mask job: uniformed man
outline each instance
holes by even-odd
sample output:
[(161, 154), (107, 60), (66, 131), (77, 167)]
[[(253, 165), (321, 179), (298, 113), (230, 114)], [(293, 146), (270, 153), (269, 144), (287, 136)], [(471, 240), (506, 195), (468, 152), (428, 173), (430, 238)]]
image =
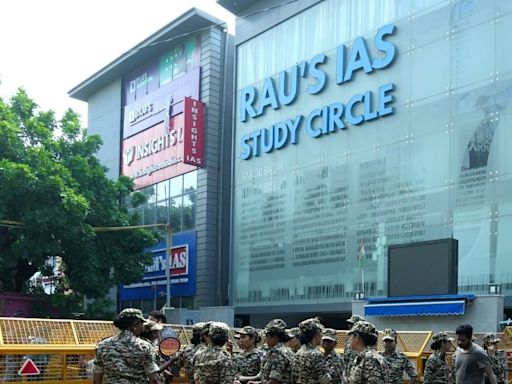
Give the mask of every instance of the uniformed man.
[(118, 334), (101, 341), (97, 344), (96, 351), (96, 356), (94, 364), (93, 384), (122, 384), (145, 383), (149, 379), (149, 384), (158, 384), (158, 374), (159, 368), (156, 362), (153, 347), (149, 342), (138, 337), (142, 332), (145, 319), (142, 312), (138, 309), (132, 308), (127, 308), (122, 311), (114, 321), (114, 325), (122, 331)]
[(406, 355), (396, 350), (397, 342), (396, 338), (397, 336), (396, 331), (392, 329), (385, 329), (383, 338), (384, 346), (384, 351), (380, 353), (387, 361), (389, 369), (389, 384), (403, 384), (403, 373), (406, 372), (410, 379), (409, 384), (415, 384), (417, 377), (417, 373), (415, 367)]
[(322, 353), (318, 348), (322, 340), (323, 327), (317, 318), (310, 318), (299, 323), (300, 332), (299, 336), (302, 346), (296, 354), (296, 364), (298, 371), (298, 380), (300, 384), (327, 384), (331, 383), (331, 378), (328, 366)]
[(446, 384), (450, 382), (450, 368), (446, 358), (446, 353), (452, 349), (451, 339), (447, 335), (445, 332), (440, 332), (433, 335), (430, 346), (433, 352), (426, 361), (424, 373), (424, 384)]
[(233, 362), (229, 353), (222, 349), (228, 340), (229, 327), (224, 323), (220, 322), (212, 322), (209, 327), (209, 335), (211, 339), (211, 346), (204, 348), (196, 353), (194, 360), (194, 379), (196, 384), (233, 384), (235, 377), (235, 372)]
[(293, 376), (294, 354), (283, 343), (287, 340), (286, 329), (286, 323), (281, 319), (274, 319), (267, 324), (264, 331), (268, 348), (260, 373), (263, 384), (294, 384)]
[(501, 340), (493, 333), (487, 333), (483, 339), (483, 346), (487, 353), (490, 359), (492, 364), (492, 368), (497, 380), (497, 384), (506, 384), (507, 361), (506, 352), (497, 350), (497, 345)]
[(344, 370), (343, 361), (342, 357), (336, 353), (335, 348), (337, 342), (336, 337), (336, 331), (330, 328), (326, 328), (323, 332), (322, 340), (322, 344), (324, 351), (324, 357), (326, 361), (333, 384), (343, 384), (343, 374)]
[[(347, 341), (344, 350), (343, 361), (345, 369), (345, 375), (346, 373), (345, 381), (348, 381), (348, 376), (350, 372), (352, 364), (357, 354), (351, 349), (350, 341)], [(351, 329), (356, 322), (365, 320), (364, 317), (357, 315), (353, 315), (345, 322), (348, 324), (348, 328)]]
[(351, 384), (385, 384), (389, 383), (388, 378), (388, 369), (385, 359), (375, 351), (374, 347), (378, 339), (378, 332), (373, 324), (365, 321), (360, 321), (355, 323), (349, 332), (350, 337), (349, 342), (356, 355), (352, 365), (348, 381)]

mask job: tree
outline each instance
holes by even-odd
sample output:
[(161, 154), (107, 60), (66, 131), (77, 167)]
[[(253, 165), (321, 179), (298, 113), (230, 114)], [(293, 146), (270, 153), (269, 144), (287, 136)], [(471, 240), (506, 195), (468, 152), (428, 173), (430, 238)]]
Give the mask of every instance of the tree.
[(152, 263), (151, 255), (142, 253), (144, 249), (154, 244), (158, 239), (156, 232), (142, 229), (111, 232), (97, 232), (94, 227), (116, 227), (136, 225), (139, 219), (122, 208), (120, 201), (133, 191), (133, 184), (130, 178), (121, 177), (115, 182), (106, 177), (106, 168), (100, 164), (95, 155), (101, 145), (101, 139), (96, 135), (87, 136), (86, 130), (82, 128), (77, 114), (70, 110), (66, 111), (62, 119), (57, 121), (52, 111), (40, 111), (36, 103), (29, 98), (24, 90), (20, 89), (7, 103), (0, 97), (0, 220), (10, 220), (24, 223), (24, 227), (12, 227), (0, 226), (0, 273), (2, 277), (2, 290), (23, 291), (26, 281), (37, 271), (45, 271), (45, 261), (52, 256), (61, 256), (64, 265), (66, 279), (70, 290), (95, 298), (103, 297), (113, 285), (134, 283), (141, 280), (146, 265)]

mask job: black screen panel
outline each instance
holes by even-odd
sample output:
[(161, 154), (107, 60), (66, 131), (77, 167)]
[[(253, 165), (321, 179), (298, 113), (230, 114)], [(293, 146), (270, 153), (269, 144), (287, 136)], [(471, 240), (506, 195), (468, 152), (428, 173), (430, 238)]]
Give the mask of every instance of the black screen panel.
[(458, 244), (457, 239), (446, 239), (392, 246), (388, 247), (388, 297), (416, 295), (428, 295), (457, 294), (457, 274)]

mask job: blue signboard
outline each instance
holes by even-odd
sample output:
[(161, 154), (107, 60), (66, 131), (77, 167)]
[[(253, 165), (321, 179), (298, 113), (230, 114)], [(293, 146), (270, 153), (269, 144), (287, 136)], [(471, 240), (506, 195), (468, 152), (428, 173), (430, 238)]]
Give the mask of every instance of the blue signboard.
[[(190, 231), (173, 235), (170, 253), (171, 263), (170, 262), (171, 274), (171, 297), (178, 297), (191, 296), (195, 295), (196, 283), (196, 231)], [(132, 300), (153, 300), (155, 297), (160, 298), (166, 298), (165, 251), (165, 241), (161, 241), (150, 250), (153, 255), (153, 264), (146, 267), (146, 271), (142, 282), (119, 287), (119, 298), (121, 301)]]

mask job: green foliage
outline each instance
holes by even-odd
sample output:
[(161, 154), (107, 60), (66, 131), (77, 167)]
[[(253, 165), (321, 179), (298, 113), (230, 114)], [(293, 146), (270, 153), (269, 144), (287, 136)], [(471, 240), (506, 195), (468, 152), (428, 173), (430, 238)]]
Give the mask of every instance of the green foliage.
[[(44, 271), (46, 259), (52, 256), (61, 256), (65, 267), (66, 285), (75, 294), (95, 298), (103, 297), (113, 285), (137, 282), (142, 276), (146, 265), (152, 262), (150, 255), (143, 255), (143, 249), (157, 242), (156, 232), (141, 229), (112, 232), (95, 232), (94, 227), (117, 227), (137, 224), (137, 218), (121, 207), (120, 201), (134, 190), (130, 178), (122, 177), (115, 182), (106, 178), (106, 168), (100, 164), (95, 155), (101, 145), (101, 139), (97, 136), (87, 136), (76, 113), (69, 109), (58, 123), (52, 111), (39, 111), (37, 105), (21, 88), (8, 102), (0, 99), (0, 220), (13, 220), (25, 223), (25, 228), (12, 228), (0, 227), (0, 290), (23, 291), (26, 280), (37, 271)], [(74, 299), (68, 293), (63, 301), (69, 301), (71, 307)]]
[(110, 299), (106, 298), (98, 298), (87, 304), (87, 308), (85, 314), (85, 319), (100, 320), (112, 320), (116, 317), (116, 313), (114, 309), (115, 308), (114, 304)]

